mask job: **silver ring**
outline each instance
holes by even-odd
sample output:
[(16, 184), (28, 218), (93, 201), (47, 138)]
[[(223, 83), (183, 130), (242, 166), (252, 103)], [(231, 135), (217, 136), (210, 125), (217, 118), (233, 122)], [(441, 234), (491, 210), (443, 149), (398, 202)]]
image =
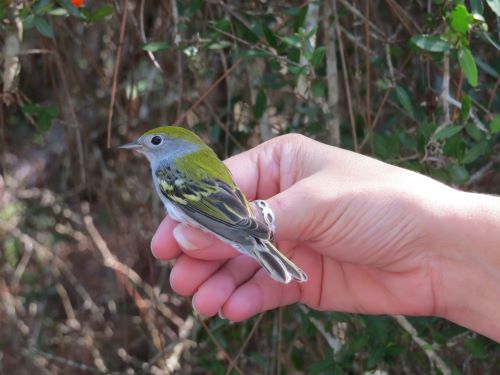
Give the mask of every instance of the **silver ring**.
[(255, 200), (256, 205), (259, 207), (262, 213), (265, 222), (271, 231), (271, 241), (274, 237), (276, 232), (275, 216), (274, 213), (268, 204), (265, 200)]

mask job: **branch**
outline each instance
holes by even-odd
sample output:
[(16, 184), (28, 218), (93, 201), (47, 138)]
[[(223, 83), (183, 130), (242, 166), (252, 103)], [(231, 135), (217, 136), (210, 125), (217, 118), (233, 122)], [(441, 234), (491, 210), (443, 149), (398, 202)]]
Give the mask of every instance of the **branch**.
[(442, 89), (440, 97), (442, 102), (442, 106), (444, 111), (444, 117), (443, 121), (439, 127), (439, 128), (443, 128), (450, 124), (451, 124), (451, 119), (449, 103), (450, 93), (450, 63), (449, 58), (450, 60), (449, 52), (445, 52), (443, 59), (443, 76)]
[(118, 75), (121, 58), (121, 54), (123, 43), (125, 31), (128, 12), (128, 0), (124, 0), (123, 13), (121, 21), (119, 39), (118, 47), (116, 52), (114, 69), (113, 76), (112, 88), (110, 104), (108, 113), (107, 136), (107, 148), (111, 148), (111, 135), (112, 121), (114, 108), (114, 104), (116, 99), (116, 95)]
[(345, 90), (346, 90), (346, 97), (348, 105), (349, 118), (350, 120), (354, 146), (354, 151), (358, 153), (358, 144), (355, 126), (355, 121), (352, 103), (351, 93), (350, 88), (348, 76), (347, 66), (342, 39), (338, 14), (337, 7), (337, 0), (331, 0), (332, 8), (334, 19), (334, 25), (336, 30), (336, 34), (339, 46), (340, 55), (341, 59)]
[[(308, 8), (305, 20), (305, 33), (309, 34), (315, 29), (317, 30), (308, 39), (309, 45), (304, 48), (311, 48), (312, 52), (316, 46), (316, 37), (318, 26), (319, 4), (315, 2), (310, 2)], [(311, 82), (308, 76), (301, 74), (299, 77), (295, 91), (299, 95), (307, 99), (310, 94), (310, 84)], [(299, 64), (302, 66), (310, 65), (307, 59), (302, 52), (300, 58)]]
[(427, 356), (432, 367), (436, 366), (443, 375), (451, 375), (451, 370), (445, 363), (441, 357), (435, 352), (431, 344), (428, 343), (424, 340), (418, 336), (418, 332), (416, 330), (406, 318), (400, 315), (392, 316), (400, 326), (408, 333), (409, 333), (413, 341), (424, 351)]
[(330, 144), (336, 146), (340, 146), (340, 121), (339, 98), (339, 81), (337, 63), (336, 35), (335, 28), (330, 24), (333, 13), (331, 1), (326, 1), (325, 6), (324, 30), (325, 36), (326, 58), (328, 96), (328, 100), (327, 104), (330, 117), (327, 121), (327, 127), (330, 138)]

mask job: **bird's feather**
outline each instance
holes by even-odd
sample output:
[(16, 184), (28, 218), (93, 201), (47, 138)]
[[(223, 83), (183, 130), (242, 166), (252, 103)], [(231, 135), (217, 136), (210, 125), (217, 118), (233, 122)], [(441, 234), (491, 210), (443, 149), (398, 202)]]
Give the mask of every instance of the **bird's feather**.
[(265, 239), (270, 239), (270, 231), (267, 226), (256, 219), (245, 197), (235, 185), (230, 186), (224, 181), (212, 179), (207, 179), (195, 182), (172, 167), (160, 167), (156, 172), (156, 177), (162, 194), (192, 219), (216, 234), (230, 241), (246, 243), (252, 241), (250, 237)]

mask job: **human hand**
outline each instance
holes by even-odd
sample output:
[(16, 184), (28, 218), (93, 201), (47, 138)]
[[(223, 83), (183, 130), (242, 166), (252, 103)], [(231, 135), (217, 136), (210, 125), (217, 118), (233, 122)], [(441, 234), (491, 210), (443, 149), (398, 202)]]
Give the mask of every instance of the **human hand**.
[(210, 234), (178, 223), (167, 217), (159, 227), (152, 241), (152, 251), (157, 258), (167, 260), (178, 258), (169, 279), (174, 290), (182, 295), (193, 296), (193, 307), (203, 315), (212, 316), (221, 311), (224, 317), (233, 321), (241, 321), (263, 311), (298, 302), (304, 303), (315, 309), (377, 314), (432, 315), (438, 313), (435, 292), (435, 254), (441, 246), (438, 220), (448, 208), (457, 191), (424, 176), (355, 153), (325, 145), (299, 135), (287, 135), (272, 140), (226, 161), (237, 183), (250, 200), (265, 198), (276, 214), (278, 248), (309, 275), (308, 283), (281, 284), (271, 279), (253, 259), (239, 253)]

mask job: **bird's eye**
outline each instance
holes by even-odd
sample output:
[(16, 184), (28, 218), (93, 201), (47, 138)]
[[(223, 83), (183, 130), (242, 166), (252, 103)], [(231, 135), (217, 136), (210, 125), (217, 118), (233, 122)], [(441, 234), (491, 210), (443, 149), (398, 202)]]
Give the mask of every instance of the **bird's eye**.
[(151, 139), (151, 143), (152, 145), (157, 146), (161, 144), (162, 143), (162, 139), (161, 137), (157, 135), (157, 136), (152, 137)]

